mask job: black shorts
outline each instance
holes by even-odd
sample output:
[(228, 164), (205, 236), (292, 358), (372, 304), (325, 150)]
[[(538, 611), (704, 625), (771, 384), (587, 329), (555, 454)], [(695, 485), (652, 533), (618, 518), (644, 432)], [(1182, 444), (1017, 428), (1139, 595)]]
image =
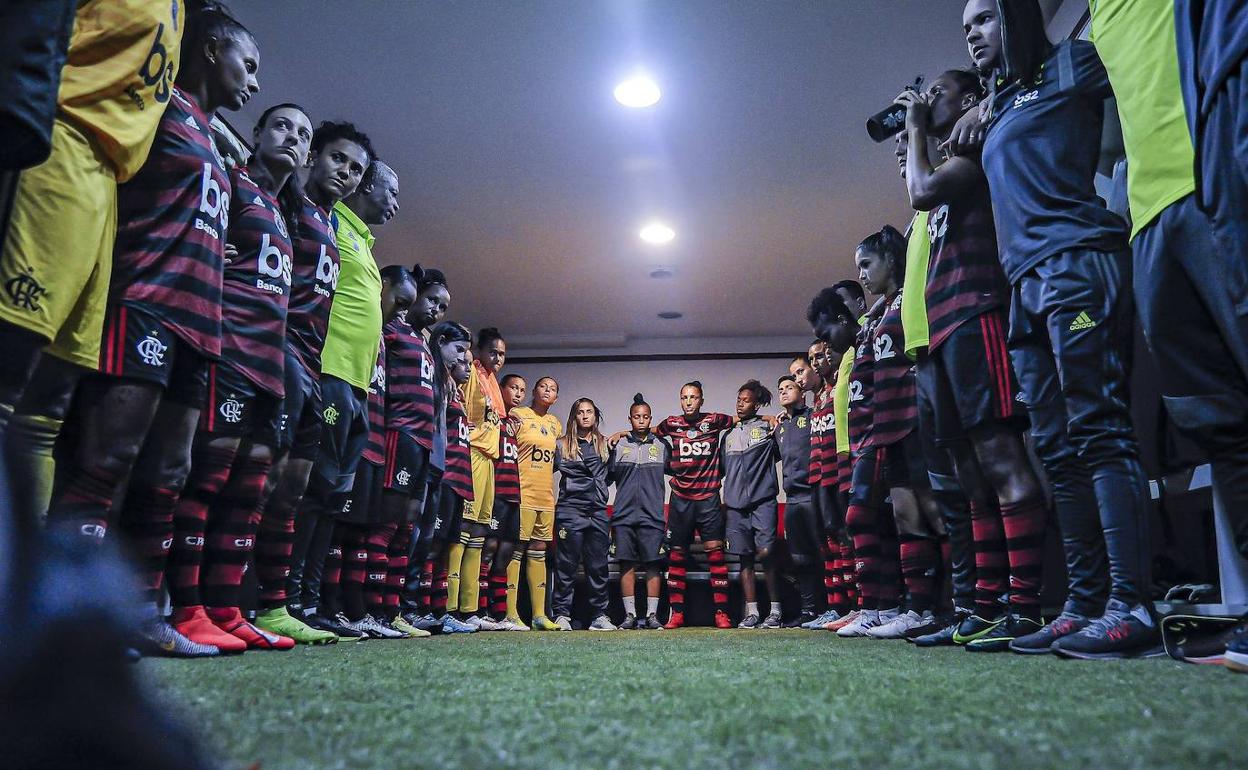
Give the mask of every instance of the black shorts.
[(409, 434), (403, 431), (387, 431), (385, 437), (384, 489), (404, 494), (411, 498), (423, 500), (425, 495), (431, 453), (421, 445)]
[(207, 395), (200, 415), (199, 430), (212, 435), (230, 437), (249, 437), (255, 443), (277, 448), (279, 444), (281, 400), (271, 394), (260, 391), (256, 385), (227, 363), (214, 362), (207, 366)]
[(354, 481), (354, 475), (367, 441), (368, 433), (366, 394), (352, 387), (349, 383), (332, 376), (322, 376), (321, 387), (323, 402), (321, 411), (322, 425), (319, 451), (313, 465), (309, 488), (326, 497), (344, 496), (350, 492)]
[(288, 453), (291, 458), (311, 461), (317, 459), (322, 429), (322, 412), (321, 393), (319, 381), (311, 376), (297, 357), (288, 350), (285, 356), (285, 395), (279, 411), (278, 423), (280, 434), (280, 450)]
[(358, 524), (373, 524), (382, 521), (381, 506), (383, 467), (363, 460), (357, 467), (351, 492), (339, 514), (340, 521)]
[(623, 524), (612, 527), (609, 554), (619, 562), (635, 564), (653, 564), (663, 561), (667, 553), (667, 546), (665, 542), (665, 531), (661, 523), (650, 522), (646, 523), (639, 522), (635, 524)]
[(856, 455), (853, 462), (852, 483), (849, 494), (849, 505), (862, 505), (878, 509), (888, 494), (888, 486), (883, 474), (882, 451), (875, 447), (868, 447)]
[(518, 501), (511, 501), (501, 498), (496, 495), (489, 524), (489, 537), (497, 539), (503, 542), (515, 544), (519, 542), (520, 520), (520, 505)]
[(784, 513), (784, 534), (788, 552), (798, 566), (806, 566), (814, 563), (821, 556), (824, 539), (819, 513), (815, 510), (816, 506), (812, 497), (789, 497), (786, 502)]
[(726, 513), (726, 552), (742, 556), (752, 556), (763, 550), (770, 550), (775, 542), (777, 531), (778, 506), (775, 500), (761, 502), (747, 508), (739, 509), (728, 507)]
[(187, 343), (153, 314), (138, 307), (123, 304), (109, 309), (106, 320), (100, 362), (100, 373), (114, 377), (137, 379), (157, 384), (164, 389), (166, 398), (175, 403), (202, 409), (207, 395), (207, 373), (209, 360)]
[(718, 495), (702, 500), (694, 500), (672, 495), (669, 502), (669, 513), (666, 537), (669, 550), (673, 548), (686, 548), (692, 541), (695, 529), (703, 542), (723, 540), (725, 530), (725, 522)]
[(988, 425), (1005, 423), (1022, 430), (1028, 425), (1025, 403), (1010, 361), (1007, 345), (1008, 322), (1004, 311), (989, 311), (961, 323), (935, 351), (929, 351), (917, 366), (916, 385), (921, 429), (928, 431), (939, 444), (966, 438), (969, 433)]
[[(430, 554), (438, 553), (453, 538), (457, 537), (461, 528), (464, 503), (463, 498), (459, 497), (449, 485), (442, 483), (436, 497), (436, 514), (432, 523), (432, 538), (433, 546)], [(425, 505), (429, 504), (428, 497)]]
[(921, 436), (917, 430), (913, 430), (902, 439), (882, 448), (883, 478), (888, 487), (923, 488), (930, 487)]

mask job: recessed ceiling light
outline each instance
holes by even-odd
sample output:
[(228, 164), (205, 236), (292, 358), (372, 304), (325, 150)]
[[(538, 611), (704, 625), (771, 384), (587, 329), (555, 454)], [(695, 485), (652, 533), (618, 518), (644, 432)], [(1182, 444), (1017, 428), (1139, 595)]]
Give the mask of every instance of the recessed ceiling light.
[(639, 233), (639, 237), (646, 242), (653, 244), (661, 244), (669, 242), (675, 238), (675, 231), (668, 226), (660, 222), (651, 222), (643, 227)]
[(624, 106), (632, 108), (643, 108), (651, 106), (658, 102), (661, 97), (660, 89), (654, 81), (645, 76), (636, 76), (618, 84), (613, 92), (615, 100)]
[(656, 279), (664, 279), (671, 278), (675, 275), (673, 269), (666, 267), (656, 267), (649, 272), (649, 277)]
[(665, 320), (675, 320), (683, 317), (683, 313), (675, 311), (664, 311), (658, 313), (658, 317)]

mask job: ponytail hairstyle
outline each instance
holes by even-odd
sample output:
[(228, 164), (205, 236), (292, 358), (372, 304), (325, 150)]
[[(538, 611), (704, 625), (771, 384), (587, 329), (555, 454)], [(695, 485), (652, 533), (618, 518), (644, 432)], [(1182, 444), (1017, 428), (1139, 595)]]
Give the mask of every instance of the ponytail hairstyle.
[(1046, 35), (1043, 13), (1038, 0), (996, 0), (1001, 38), (1001, 63), (993, 81), (1008, 83), (1019, 82), (1032, 83), (1040, 76), (1042, 64), (1054, 47)]
[(604, 461), (608, 458), (610, 449), (607, 438), (601, 431), (601, 427), (603, 420), (602, 412), (591, 399), (583, 397), (577, 399), (571, 407), (563, 436), (559, 439), (561, 452), (565, 459), (574, 460), (580, 458), (579, 438), (577, 433), (576, 414), (581, 405), (587, 403), (593, 407), (595, 416), (595, 422), (591, 430), (589, 439), (592, 443), (599, 457)]
[[(299, 218), (303, 205), (304, 191), (297, 172), (291, 173), (282, 188), (278, 191), (276, 196), (292, 242), (300, 236)], [(296, 103), (288, 102), (274, 105), (264, 111), (253, 128), (253, 135), (258, 134), (274, 111), (281, 109), (292, 109), (301, 112), (312, 123), (310, 115), (306, 109)]]
[(444, 413), (448, 403), (451, 389), (455, 387), (449, 372), (442, 359), (441, 349), (443, 345), (454, 342), (467, 342), (471, 347), (472, 337), (471, 333), (465, 326), (453, 321), (442, 321), (433, 327), (430, 333), (429, 344), (432, 353), (436, 358), (435, 370), (440, 371), (442, 376), (434, 376), (434, 397), (436, 413), (440, 415)]
[(638, 392), (633, 397), (632, 403), (629, 409), (630, 414), (633, 407), (640, 406), (645, 406), (649, 409), (651, 407), (646, 401), (642, 393)]
[(700, 394), (703, 394), (703, 386), (700, 380), (693, 380), (682, 385), (681, 390), (687, 387), (694, 387), (698, 389)]
[(411, 271), (416, 281), (418, 295), (431, 286), (436, 285), (440, 285), (449, 290), (449, 286), (445, 276), (442, 271), (435, 268), (424, 268), (417, 262), (413, 267)]
[(752, 394), (756, 403), (761, 407), (770, 405), (772, 400), (772, 393), (756, 379), (751, 379), (739, 387), (737, 392), (748, 391)]
[(881, 230), (869, 236), (859, 244), (858, 249), (871, 252), (879, 255), (889, 263), (895, 280), (899, 287), (904, 283), (907, 245), (905, 237), (895, 228), (890, 225), (885, 225)]

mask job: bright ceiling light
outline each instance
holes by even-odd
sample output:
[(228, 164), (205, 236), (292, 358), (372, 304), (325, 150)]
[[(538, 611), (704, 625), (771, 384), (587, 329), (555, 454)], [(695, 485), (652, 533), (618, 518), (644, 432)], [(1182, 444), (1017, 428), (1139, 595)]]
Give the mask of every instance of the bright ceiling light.
[(615, 100), (624, 106), (632, 108), (643, 108), (651, 106), (658, 102), (661, 97), (660, 89), (654, 81), (645, 76), (636, 76), (617, 85), (613, 92)]
[(651, 222), (643, 227), (639, 232), (639, 236), (642, 240), (652, 244), (662, 244), (667, 243), (674, 239), (676, 234), (674, 230), (661, 222)]

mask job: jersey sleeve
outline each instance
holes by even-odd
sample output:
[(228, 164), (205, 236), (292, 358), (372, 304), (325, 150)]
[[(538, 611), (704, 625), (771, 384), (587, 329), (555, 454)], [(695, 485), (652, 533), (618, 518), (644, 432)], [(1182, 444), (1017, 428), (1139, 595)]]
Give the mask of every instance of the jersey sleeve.
[(651, 430), (655, 435), (662, 439), (666, 439), (670, 434), (670, 428), (668, 418), (667, 417)]
[[(1113, 94), (1107, 72), (1094, 45), (1087, 41), (1078, 40), (1070, 42), (1068, 50), (1058, 54), (1063, 57), (1069, 56), (1069, 65), (1075, 88), (1082, 93), (1103, 99), (1111, 98)], [(1060, 62), (1059, 73), (1064, 68), (1065, 62)]]
[(722, 413), (714, 413), (712, 416), (712, 424), (713, 428), (720, 431), (730, 429), (735, 423), (735, 417)]

